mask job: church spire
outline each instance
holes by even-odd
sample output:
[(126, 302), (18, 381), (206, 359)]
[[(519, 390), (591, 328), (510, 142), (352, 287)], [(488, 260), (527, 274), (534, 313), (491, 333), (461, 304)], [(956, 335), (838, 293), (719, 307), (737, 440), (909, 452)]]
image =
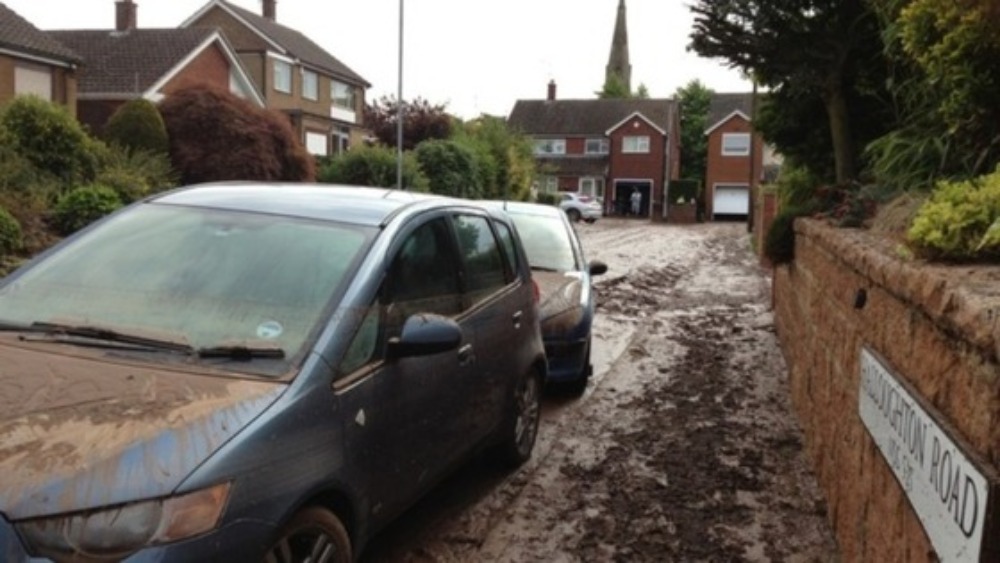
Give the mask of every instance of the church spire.
[(631, 65), (629, 61), (628, 42), (625, 0), (619, 0), (615, 27), (606, 73), (605, 82), (610, 83), (612, 76), (616, 76), (627, 92), (631, 92)]

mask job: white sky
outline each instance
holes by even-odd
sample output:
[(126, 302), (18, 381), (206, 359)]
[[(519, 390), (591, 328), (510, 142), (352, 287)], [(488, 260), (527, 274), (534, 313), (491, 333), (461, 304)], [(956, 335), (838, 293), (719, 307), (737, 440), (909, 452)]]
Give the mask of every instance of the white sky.
[[(434, 104), (446, 104), (448, 111), (465, 119), (484, 114), (507, 115), (517, 99), (544, 99), (549, 80), (556, 80), (559, 99), (590, 98), (602, 87), (619, 0), (404, 0), (404, 56), (403, 99), (424, 98)], [(304, 33), (371, 83), (367, 100), (397, 93), (399, 0), (277, 0), (277, 22)], [(717, 92), (750, 91), (749, 83), (716, 60), (702, 59), (686, 50), (693, 19), (686, 0), (626, 0), (633, 90), (644, 82), (652, 97), (671, 97), (677, 88), (696, 78)], [(111, 29), (115, 21), (115, 0), (2, 0), (4, 4), (41, 29)], [(208, 0), (137, 0), (139, 27), (175, 27), (206, 4)], [(235, 4), (259, 13), (261, 0), (231, 0)]]

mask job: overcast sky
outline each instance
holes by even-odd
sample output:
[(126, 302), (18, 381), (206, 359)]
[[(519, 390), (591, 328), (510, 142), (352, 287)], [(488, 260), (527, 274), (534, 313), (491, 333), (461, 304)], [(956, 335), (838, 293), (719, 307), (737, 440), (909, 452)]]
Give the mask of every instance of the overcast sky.
[[(404, 99), (422, 97), (435, 104), (446, 104), (450, 112), (466, 119), (482, 114), (507, 115), (517, 99), (543, 99), (549, 80), (556, 80), (559, 99), (591, 98), (602, 87), (619, 0), (404, 0)], [(368, 100), (397, 92), (399, 0), (277, 0), (277, 21), (304, 33), (371, 83)], [(750, 91), (750, 84), (718, 61), (702, 59), (686, 50), (692, 23), (687, 0), (626, 0), (633, 89), (645, 83), (652, 97), (671, 97), (677, 88), (696, 78), (717, 92)], [(0, 0), (41, 29), (111, 29), (115, 21), (115, 0)], [(206, 4), (208, 0), (137, 0), (139, 27), (175, 27)], [(234, 4), (259, 13), (261, 0), (231, 0)]]

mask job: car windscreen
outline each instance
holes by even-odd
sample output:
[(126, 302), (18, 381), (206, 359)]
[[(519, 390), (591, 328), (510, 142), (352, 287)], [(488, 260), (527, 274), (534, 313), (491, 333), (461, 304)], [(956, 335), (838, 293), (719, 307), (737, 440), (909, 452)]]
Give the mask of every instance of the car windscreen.
[(188, 207), (146, 204), (120, 214), (51, 253), (0, 288), (0, 323), (13, 324), (51, 323), (66, 326), (96, 326), (117, 332), (165, 335), (189, 344), (193, 350), (253, 349), (262, 346), (281, 350), (286, 361), (300, 353), (349, 276), (371, 235), (358, 227), (279, 216)]
[(564, 223), (557, 217), (518, 213), (511, 212), (510, 215), (514, 222), (526, 253), (531, 268), (555, 271), (564, 271), (579, 270), (569, 234)]

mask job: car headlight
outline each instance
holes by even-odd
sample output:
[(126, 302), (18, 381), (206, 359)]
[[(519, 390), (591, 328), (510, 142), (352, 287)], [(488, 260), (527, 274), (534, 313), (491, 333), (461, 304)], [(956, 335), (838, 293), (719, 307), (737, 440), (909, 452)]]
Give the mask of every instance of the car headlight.
[(224, 483), (216, 486), (179, 496), (141, 502), (93, 511), (17, 522), (16, 526), (34, 554), (48, 557), (57, 561), (80, 556), (97, 560), (119, 560), (147, 546), (172, 542), (202, 534), (212, 530), (216, 527), (228, 500), (230, 484)]

